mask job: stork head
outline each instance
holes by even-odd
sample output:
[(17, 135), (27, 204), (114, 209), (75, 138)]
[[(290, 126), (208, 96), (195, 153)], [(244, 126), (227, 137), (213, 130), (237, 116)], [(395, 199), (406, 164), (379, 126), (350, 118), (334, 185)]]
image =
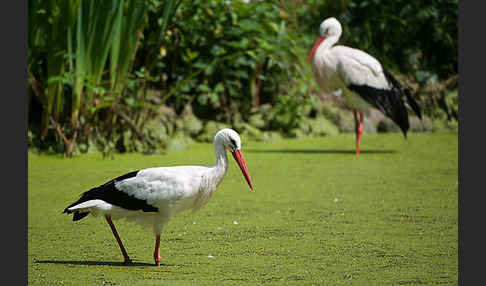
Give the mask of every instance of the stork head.
[(342, 28), (341, 25), (337, 19), (333, 17), (324, 20), (320, 25), (320, 30), (319, 28), (320, 36), (323, 37), (330, 37), (334, 36), (336, 37), (340, 37), (342, 32)]
[(333, 17), (325, 19), (320, 25), (319, 32), (320, 35), (315, 42), (313, 47), (306, 61), (310, 61), (313, 57), (319, 46), (326, 38), (333, 38), (336, 43), (337, 41), (341, 35), (342, 31), (342, 29), (341, 25), (337, 19)]
[(253, 187), (248, 170), (246, 166), (246, 163), (241, 152), (241, 141), (240, 137), (237, 132), (232, 129), (226, 128), (217, 132), (214, 138), (214, 145), (222, 144), (226, 150), (229, 150), (237, 163), (243, 174), (251, 190), (253, 189)]

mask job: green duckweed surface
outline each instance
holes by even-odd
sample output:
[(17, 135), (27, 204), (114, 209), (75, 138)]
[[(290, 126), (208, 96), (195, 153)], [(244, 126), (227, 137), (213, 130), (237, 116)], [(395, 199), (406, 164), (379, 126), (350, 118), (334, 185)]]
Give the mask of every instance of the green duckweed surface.
[(251, 192), (232, 157), (227, 174), (219, 188), (205, 207), (196, 213), (188, 212), (175, 216), (162, 235), (161, 249), (162, 267), (153, 266), (154, 237), (152, 230), (121, 220), (114, 223), (134, 264), (126, 266), (121, 263), (123, 259), (115, 239), (103, 218), (90, 216), (77, 222), (60, 212), (83, 192), (122, 174), (147, 167), (177, 165), (212, 165), (215, 161), (212, 144), (194, 144), (184, 150), (155, 155), (130, 154), (115, 155), (114, 159), (104, 159), (97, 153), (66, 159), (59, 156), (28, 155), (28, 285), (246, 285), (250, 284), (303, 285), (458, 285), (458, 137), (456, 133), (409, 134), (408, 140), (397, 134), (364, 134), (361, 156), (354, 156), (354, 134), (272, 142), (243, 142), (243, 153), (256, 190)]

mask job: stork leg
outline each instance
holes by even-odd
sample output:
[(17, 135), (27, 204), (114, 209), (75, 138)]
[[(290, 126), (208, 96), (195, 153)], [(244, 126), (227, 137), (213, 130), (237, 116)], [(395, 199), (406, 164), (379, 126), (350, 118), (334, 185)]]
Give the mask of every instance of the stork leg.
[(154, 254), (154, 258), (156, 266), (160, 266), (161, 257), (160, 256), (160, 234), (157, 234), (156, 236), (155, 247)]
[(355, 149), (356, 155), (359, 155), (360, 151), (361, 140), (364, 129), (364, 123), (363, 112), (359, 112), (359, 116), (360, 118), (358, 120), (358, 112), (355, 110), (353, 110), (353, 113), (355, 121), (356, 142), (356, 151)]
[(127, 253), (118, 234), (116, 229), (111, 219), (111, 216), (107, 215), (105, 215), (106, 220), (108, 223), (117, 241), (122, 253), (124, 257), (124, 264), (128, 264), (132, 262)]

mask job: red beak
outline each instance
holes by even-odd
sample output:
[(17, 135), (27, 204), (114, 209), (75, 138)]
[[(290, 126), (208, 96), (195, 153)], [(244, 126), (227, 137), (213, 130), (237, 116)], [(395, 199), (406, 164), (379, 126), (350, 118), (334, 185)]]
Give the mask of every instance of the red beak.
[(242, 155), (240, 150), (236, 150), (232, 152), (231, 153), (241, 170), (251, 190), (253, 190), (253, 186), (247, 169), (245, 161)]
[(308, 62), (312, 59), (317, 49), (321, 43), (325, 38), (324, 36), (322, 37), (318, 37), (315, 42), (313, 47), (307, 59), (305, 60)]

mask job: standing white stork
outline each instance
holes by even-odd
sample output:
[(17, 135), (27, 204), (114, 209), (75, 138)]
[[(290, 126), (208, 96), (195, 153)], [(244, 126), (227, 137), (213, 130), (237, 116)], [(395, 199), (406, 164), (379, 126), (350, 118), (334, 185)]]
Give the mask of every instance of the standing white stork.
[(160, 234), (171, 218), (176, 214), (188, 209), (197, 210), (206, 204), (224, 177), (228, 166), (228, 160), (226, 150), (230, 151), (241, 170), (252, 191), (253, 187), (241, 150), (241, 140), (237, 132), (231, 129), (222, 129), (214, 136), (214, 145), (216, 156), (216, 164), (210, 167), (202, 166), (181, 166), (148, 168), (126, 174), (116, 178), (100, 186), (83, 193), (79, 200), (68, 206), (62, 213), (74, 214), (73, 221), (79, 220), (90, 214), (96, 216), (100, 214), (104, 216), (112, 231), (124, 257), (124, 263), (128, 265), (131, 261), (111, 219), (123, 218), (147, 226), (153, 227), (156, 237), (154, 256), (156, 266), (160, 266)]
[(405, 104), (405, 99), (417, 116), (421, 119), (420, 107), (411, 95), (409, 90), (405, 88), (389, 73), (383, 67), (375, 58), (360, 50), (340, 45), (334, 46), (341, 36), (342, 28), (337, 19), (332, 17), (323, 21), (320, 25), (320, 36), (316, 41), (306, 61), (312, 60), (312, 69), (317, 82), (324, 91), (331, 92), (340, 88), (347, 103), (353, 110), (355, 122), (356, 142), (356, 155), (359, 155), (362, 134), (364, 129), (363, 111), (373, 106), (377, 108), (399, 126), (405, 137), (409, 127), (408, 113)]

